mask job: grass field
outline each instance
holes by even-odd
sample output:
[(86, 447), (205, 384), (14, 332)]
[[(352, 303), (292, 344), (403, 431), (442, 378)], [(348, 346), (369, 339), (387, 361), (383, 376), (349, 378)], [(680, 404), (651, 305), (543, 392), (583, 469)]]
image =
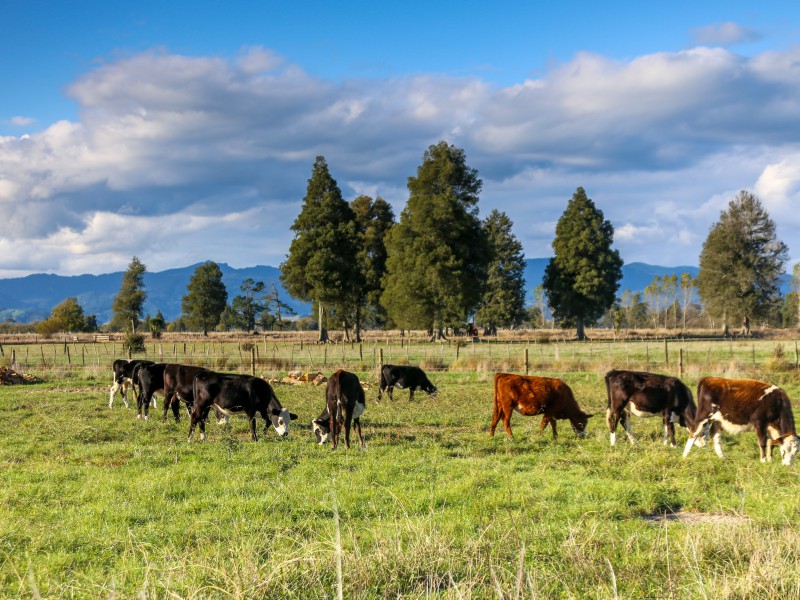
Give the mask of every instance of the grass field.
[[(492, 368), (518, 367), (498, 345), (492, 357), (469, 356), (463, 347), (451, 371), (431, 374), (440, 391), (436, 400), (419, 393), (411, 405), (404, 391), (377, 403), (377, 388), (368, 389), (364, 428), (367, 450), (318, 447), (308, 425), (323, 409), (323, 387), (275, 386), (282, 403), (301, 417), (285, 440), (270, 431), (251, 443), (245, 419), (232, 419), (229, 428), (209, 424), (207, 442), (187, 442), (188, 422), (139, 421), (118, 402), (108, 410), (109, 360), (102, 368), (73, 370), (60, 365), (40, 370), (41, 384), (0, 387), (0, 597), (18, 598), (335, 598), (340, 582), (346, 598), (800, 598), (800, 465), (760, 464), (754, 433), (724, 438), (725, 460), (718, 459), (710, 448), (697, 448), (683, 461), (680, 448), (664, 447), (659, 420), (633, 419), (638, 445), (609, 447), (602, 376), (610, 366), (626, 367), (620, 350), (583, 356), (548, 343), (537, 361), (530, 350), (530, 373), (561, 377), (571, 385), (582, 408), (598, 414), (590, 421), (588, 439), (578, 440), (564, 423), (558, 440), (537, 433), (539, 418), (512, 417), (515, 439), (487, 435), (492, 413)], [(683, 380), (694, 389), (700, 375), (756, 376), (782, 385), (793, 399), (800, 398), (800, 379), (793, 368), (793, 346), (778, 360), (774, 349), (742, 347), (740, 361), (721, 345), (705, 360), (689, 361)], [(349, 359), (365, 382), (375, 379), (369, 356)], [(323, 370), (328, 374), (338, 366), (332, 351)], [(757, 353), (761, 371), (751, 371), (748, 362)], [(648, 352), (663, 354), (663, 346), (651, 343)], [(265, 377), (286, 374), (258, 367)], [(429, 364), (440, 346), (427, 347)], [(686, 441), (686, 430), (678, 431), (678, 445)], [(640, 366), (627, 348), (630, 367)]]

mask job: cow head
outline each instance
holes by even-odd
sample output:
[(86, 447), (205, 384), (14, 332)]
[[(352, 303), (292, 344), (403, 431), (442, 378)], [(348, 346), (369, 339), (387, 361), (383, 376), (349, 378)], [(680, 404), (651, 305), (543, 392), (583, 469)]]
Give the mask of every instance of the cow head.
[(269, 416), (270, 420), (277, 434), (282, 437), (288, 435), (290, 421), (298, 418), (296, 414), (290, 413), (288, 409), (284, 408), (279, 409), (273, 408)]
[(588, 419), (592, 417), (594, 414), (589, 414), (579, 411), (577, 416), (570, 419), (573, 429), (576, 435), (581, 438), (586, 438), (586, 427), (588, 423)]
[(792, 434), (787, 434), (780, 439), (781, 443), (780, 450), (781, 450), (782, 464), (789, 467), (792, 463), (794, 458), (800, 448), (800, 438)]
[(325, 445), (330, 439), (330, 424), (329, 420), (319, 418), (312, 421), (312, 428), (319, 445)]
[(437, 398), (437, 394), (438, 390), (436, 386), (435, 386), (429, 382), (425, 386), (424, 390), (427, 394), (431, 395), (433, 398)]

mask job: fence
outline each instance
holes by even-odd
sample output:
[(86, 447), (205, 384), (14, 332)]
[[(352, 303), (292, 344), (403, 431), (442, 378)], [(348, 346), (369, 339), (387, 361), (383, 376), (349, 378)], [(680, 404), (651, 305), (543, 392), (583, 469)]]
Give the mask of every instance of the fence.
[[(255, 339), (248, 341), (232, 341), (224, 338), (175, 341), (147, 341), (143, 353), (137, 353), (132, 357), (160, 362), (200, 365), (221, 371), (242, 372), (275, 375), (293, 370), (320, 371), (325, 372), (340, 368), (363, 372), (371, 371), (381, 364), (415, 364), (431, 371), (507, 371), (533, 374), (538, 371), (579, 371), (583, 369), (621, 368), (658, 371), (683, 376), (686, 372), (763, 371), (798, 368), (800, 361), (797, 340), (706, 339), (662, 340), (607, 340), (586, 342), (537, 340), (479, 340), (434, 342), (388, 337), (361, 343), (316, 344), (301, 340)], [(121, 341), (77, 341), (67, 338), (57, 341), (30, 343), (22, 342), (0, 343), (0, 365), (7, 365), (19, 372), (44, 373), (48, 371), (99, 373), (110, 370), (113, 359), (127, 357)]]

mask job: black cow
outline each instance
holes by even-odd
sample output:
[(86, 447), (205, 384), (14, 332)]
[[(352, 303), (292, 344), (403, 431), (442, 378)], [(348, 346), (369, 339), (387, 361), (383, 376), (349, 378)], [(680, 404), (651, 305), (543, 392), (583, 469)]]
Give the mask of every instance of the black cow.
[(611, 370), (605, 376), (607, 395), (607, 421), (610, 432), (610, 445), (615, 446), (617, 424), (621, 421), (630, 442), (634, 443), (634, 438), (631, 433), (629, 413), (642, 417), (663, 416), (664, 436), (664, 443), (675, 447), (674, 424), (677, 420), (682, 427), (691, 428), (694, 420), (696, 408), (691, 392), (687, 386), (677, 378), (653, 373), (621, 370)]
[(683, 454), (685, 459), (692, 448), (692, 442), (703, 435), (706, 427), (710, 427), (715, 451), (719, 457), (723, 457), (720, 441), (722, 430), (732, 434), (755, 430), (758, 440), (761, 462), (771, 460), (772, 447), (776, 445), (780, 447), (783, 465), (790, 466), (800, 447), (800, 439), (797, 438), (790, 399), (784, 390), (774, 385), (750, 379), (729, 379), (714, 377), (704, 377), (699, 381), (697, 395), (698, 402), (696, 418)]
[(130, 408), (127, 398), (127, 391), (129, 387), (133, 388), (135, 394), (138, 380), (135, 376), (134, 371), (137, 366), (141, 364), (153, 364), (153, 361), (116, 359), (112, 365), (113, 377), (113, 383), (109, 395), (109, 408), (113, 408), (113, 403), (116, 393), (120, 392), (126, 408)]
[(201, 434), (201, 439), (205, 441), (205, 422), (212, 407), (227, 415), (242, 413), (247, 415), (253, 441), (257, 441), (256, 426), (255, 420), (259, 415), (265, 420), (265, 432), (270, 420), (278, 435), (283, 436), (288, 434), (290, 421), (297, 419), (296, 415), (283, 408), (270, 385), (263, 379), (247, 375), (231, 374), (221, 374), (209, 371), (201, 371), (194, 376), (194, 402), (191, 413), (191, 421), (188, 440), (192, 439), (195, 427), (199, 422)]
[(170, 406), (172, 410), (176, 422), (179, 422), (180, 402), (182, 401), (186, 406), (187, 410), (190, 415), (194, 400), (194, 391), (193, 382), (195, 375), (199, 372), (207, 370), (203, 367), (174, 364), (168, 364), (164, 371), (164, 397), (163, 420), (167, 420), (167, 413)]
[(141, 364), (136, 367), (140, 389), (137, 399), (137, 418), (143, 418), (147, 420), (149, 416), (149, 409), (151, 402), (154, 404), (153, 395), (158, 392), (163, 393), (164, 387), (164, 372), (167, 365), (164, 363), (152, 363), (150, 364)]
[(326, 408), (320, 416), (311, 423), (318, 442), (321, 446), (330, 439), (334, 450), (337, 445), (342, 425), (345, 430), (345, 448), (350, 449), (350, 434), (351, 422), (354, 424), (361, 448), (365, 448), (360, 422), (360, 417), (365, 409), (365, 394), (358, 377), (354, 374), (340, 369), (328, 380), (326, 392)]
[(412, 366), (385, 365), (382, 367), (378, 399), (380, 400), (384, 389), (388, 390), (389, 399), (392, 400), (392, 392), (394, 387), (401, 389), (410, 389), (409, 401), (413, 400), (415, 391), (423, 391), (435, 397), (437, 389), (428, 379), (423, 370), (420, 367)]

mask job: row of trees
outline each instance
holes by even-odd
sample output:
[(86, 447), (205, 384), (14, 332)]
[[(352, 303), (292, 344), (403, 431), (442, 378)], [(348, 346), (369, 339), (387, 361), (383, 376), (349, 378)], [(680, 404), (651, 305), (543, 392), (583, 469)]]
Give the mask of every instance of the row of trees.
[[(534, 309), (525, 309), (524, 254), (507, 215), (494, 209), (485, 220), (479, 219), (478, 205), (482, 182), (475, 170), (467, 165), (464, 151), (442, 141), (428, 148), (415, 176), (408, 178), (409, 197), (398, 221), (386, 200), (362, 195), (347, 203), (322, 156), (316, 158), (300, 212), (291, 227), (295, 235), (281, 269), (283, 286), (294, 297), (311, 302), (318, 317), (320, 342), (328, 340), (327, 323), (334, 323), (359, 340), (362, 327), (429, 330), (434, 338), (442, 338), (449, 327), (461, 327), (470, 316), (490, 334), (500, 327), (513, 327), (549, 312), (560, 326), (576, 328), (578, 339), (585, 338), (585, 326), (603, 320), (608, 326), (640, 322), (642, 315), (650, 315), (654, 327), (677, 325), (680, 314), (683, 328), (697, 288), (705, 311), (728, 331), (729, 322), (739, 320), (747, 334), (753, 321), (775, 313), (781, 302), (779, 279), (787, 258), (787, 247), (775, 237), (775, 226), (757, 198), (745, 190), (735, 197), (712, 227), (701, 252), (699, 277), (694, 281), (689, 275), (657, 277), (644, 291), (644, 297), (627, 292), (617, 297), (624, 262), (613, 246), (614, 228), (581, 187), (576, 190), (558, 221), (552, 246), (555, 256), (548, 263), (541, 288), (534, 291)], [(218, 264), (209, 261), (195, 270), (182, 303), (183, 314), (176, 326), (205, 331), (216, 327), (249, 329), (272, 326), (292, 310), (279, 299), (277, 287), (248, 279), (230, 305)], [(134, 256), (114, 300), (114, 326), (136, 333), (146, 293), (141, 279), (146, 267)], [(159, 315), (147, 322), (151, 330), (158, 329)], [(797, 313), (796, 290), (791, 308)]]

